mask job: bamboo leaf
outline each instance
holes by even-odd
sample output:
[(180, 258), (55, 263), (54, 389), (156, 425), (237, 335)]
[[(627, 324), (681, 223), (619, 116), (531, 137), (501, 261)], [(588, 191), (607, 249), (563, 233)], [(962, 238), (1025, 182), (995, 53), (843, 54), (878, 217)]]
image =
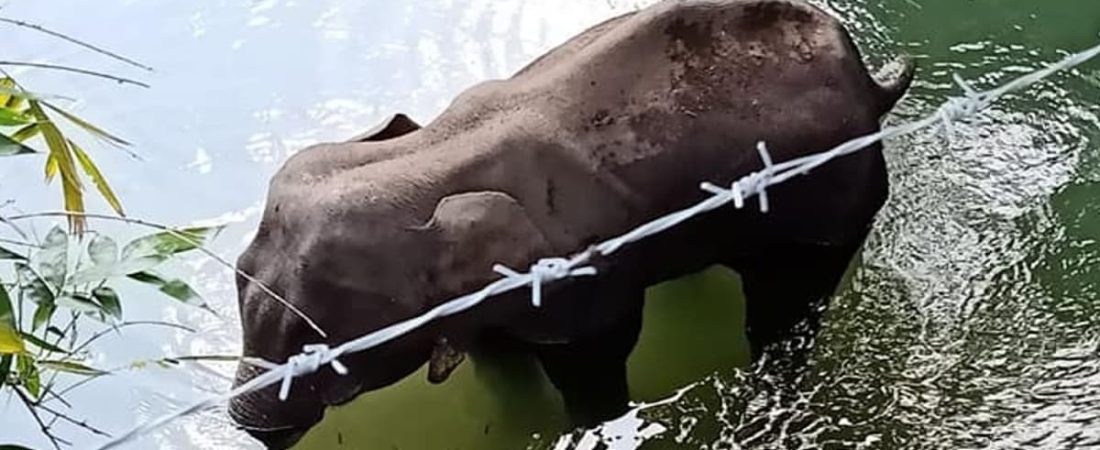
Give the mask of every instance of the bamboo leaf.
[(121, 260), (113, 264), (103, 265), (94, 265), (78, 272), (71, 277), (70, 282), (76, 285), (95, 283), (117, 276), (123, 276), (152, 269), (169, 258), (164, 255), (151, 255), (149, 256), (132, 257)]
[[(81, 213), (85, 212), (83, 199), (82, 188), (68, 141), (50, 118), (43, 110), (40, 103), (35, 100), (28, 100), (30, 111), (37, 120), (51, 156), (56, 159), (62, 182), (64, 204), (67, 211)], [(85, 219), (81, 216), (69, 216), (69, 222), (70, 230), (76, 234), (81, 234), (85, 226)]]
[(90, 260), (97, 265), (106, 265), (115, 264), (118, 260), (118, 247), (115, 241), (111, 238), (105, 235), (97, 235), (91, 241), (88, 246), (87, 251)]
[(54, 295), (47, 285), (30, 266), (25, 263), (17, 262), (15, 266), (19, 279), (19, 287), (26, 298), (37, 304), (52, 304), (54, 301)]
[(69, 241), (67, 233), (55, 225), (44, 239), (43, 246), (32, 258), (37, 264), (38, 272), (42, 278), (49, 282), (59, 291), (64, 286), (68, 267), (68, 251)]
[(57, 308), (55, 303), (39, 303), (35, 311), (32, 320), (32, 331), (36, 331), (51, 320)]
[(209, 308), (199, 294), (183, 281), (178, 279), (171, 280), (167, 280), (152, 272), (146, 271), (127, 275), (132, 279), (155, 286), (163, 293), (168, 296), (189, 305), (207, 309)]
[(0, 247), (0, 260), (26, 260), (26, 257), (7, 249)]
[(56, 305), (81, 313), (96, 313), (102, 310), (101, 306), (91, 298), (81, 294), (59, 296), (56, 301)]
[(178, 279), (174, 279), (169, 281), (160, 288), (161, 292), (181, 302), (195, 306), (205, 306), (205, 303), (196, 291), (184, 282)]
[(23, 332), (21, 334), (25, 341), (29, 342), (34, 345), (44, 350), (57, 353), (66, 353), (64, 350), (37, 337), (32, 334)]
[[(11, 368), (13, 357), (10, 355), (0, 355), (0, 389), (9, 382), (9, 376)], [(0, 450), (2, 450), (1, 446)]]
[(20, 336), (20, 334), (9, 324), (4, 322), (0, 322), (0, 355), (13, 354), (23, 354), (26, 350), (23, 341)]
[[(0, 450), (33, 450), (33, 449), (19, 445), (11, 444), (7, 444), (5, 445), (0, 445)], [(3, 373), (1, 372), (0, 372), (1, 375)]]
[(0, 92), (0, 106), (5, 107), (7, 106), (9, 101), (11, 101), (13, 97), (10, 91), (16, 90), (16, 84), (14, 80), (10, 77), (5, 77), (0, 80), (0, 88), (4, 88), (6, 92)]
[(133, 256), (158, 255), (173, 255), (193, 250), (197, 248), (219, 233), (224, 227), (196, 227), (183, 229), (173, 232), (161, 232), (136, 239), (127, 244), (122, 251), (123, 259)]
[(0, 133), (0, 156), (11, 156), (37, 153), (36, 151), (9, 136)]
[(14, 110), (21, 110), (25, 99), (32, 95), (24, 91), (18, 87), (16, 82), (10, 77), (6, 77), (0, 80), (0, 88), (3, 92), (0, 92), (0, 106)]
[(5, 322), (10, 323), (13, 328), (15, 327), (14, 312), (10, 299), (10, 297), (2, 282), (0, 282), (0, 322)]
[(46, 164), (44, 169), (45, 171), (45, 181), (47, 184), (50, 183), (57, 174), (59, 170), (59, 164), (57, 159), (53, 153), (48, 154)]
[(48, 369), (85, 376), (97, 376), (108, 375), (109, 372), (97, 369), (75, 362), (63, 360), (41, 360), (36, 363), (43, 369)]
[(9, 137), (18, 142), (23, 143), (41, 133), (41, 129), (37, 123), (32, 123), (18, 130)]
[[(8, 293), (2, 283), (0, 283), (0, 354), (17, 354), (25, 352), (25, 347), (17, 329), (17, 325), (14, 317), (14, 313)], [(0, 373), (0, 377), (6, 377), (6, 371)]]
[(78, 161), (86, 174), (92, 179), (93, 183), (102, 196), (115, 211), (121, 216), (125, 216), (121, 203), (100, 170), (82, 148), (70, 140), (68, 142)]
[(0, 323), (0, 354), (20, 354), (26, 351), (26, 348), (23, 344), (23, 340), (19, 335), (19, 331), (17, 331), (6, 323)]
[(92, 294), (99, 303), (104, 313), (121, 321), (122, 315), (122, 309), (117, 292), (112, 288), (104, 286), (93, 290)]
[(34, 118), (31, 116), (16, 110), (10, 109), (0, 105), (0, 126), (12, 126), (25, 125), (33, 122)]
[(46, 107), (60, 114), (70, 121), (82, 128), (89, 133), (113, 143), (122, 146), (128, 146), (132, 144), (97, 127), (86, 121), (66, 111), (47, 102), (41, 102)]
[(22, 385), (34, 399), (38, 399), (41, 393), (41, 388), (39, 372), (32, 358), (27, 355), (17, 355), (16, 360), (17, 370), (19, 374), (19, 380)]

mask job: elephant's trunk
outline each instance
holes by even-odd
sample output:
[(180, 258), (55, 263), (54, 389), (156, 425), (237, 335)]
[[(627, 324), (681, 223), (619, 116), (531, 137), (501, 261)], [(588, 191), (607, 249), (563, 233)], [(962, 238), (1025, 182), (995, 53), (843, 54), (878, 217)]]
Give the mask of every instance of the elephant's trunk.
[(913, 80), (915, 72), (915, 65), (911, 58), (902, 56), (895, 59), (881, 68), (875, 78), (879, 91), (879, 109), (883, 115), (890, 111), (908, 90)]
[[(317, 392), (310, 385), (303, 396), (303, 386), (299, 386), (299, 392), (292, 391), (291, 396), (285, 403), (278, 400), (274, 393), (272, 386), (261, 391), (244, 394), (231, 399), (228, 410), (230, 416), (240, 429), (242, 429), (264, 444), (269, 449), (287, 449), (294, 445), (310, 428), (322, 418), (324, 406), (318, 398)], [(247, 380), (262, 373), (262, 370), (250, 364), (242, 364), (238, 369), (238, 380)]]

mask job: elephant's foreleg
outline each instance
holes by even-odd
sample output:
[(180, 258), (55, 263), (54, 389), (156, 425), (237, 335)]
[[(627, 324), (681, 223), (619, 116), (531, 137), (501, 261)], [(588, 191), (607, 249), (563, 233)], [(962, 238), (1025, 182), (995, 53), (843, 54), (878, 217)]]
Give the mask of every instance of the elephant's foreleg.
[(644, 289), (638, 289), (628, 294), (634, 298), (614, 299), (630, 302), (631, 306), (626, 314), (611, 326), (597, 333), (563, 344), (541, 344), (536, 346), (536, 351), (543, 367), (550, 380), (561, 393), (568, 413), (576, 425), (593, 426), (621, 415), (627, 411), (629, 399), (626, 370), (626, 361), (636, 342), (641, 328), (641, 314), (644, 297)]
[[(767, 349), (775, 344), (796, 337), (811, 339), (817, 331), (828, 300), (841, 280), (852, 258), (862, 243), (861, 239), (848, 245), (794, 245), (771, 249), (765, 254), (760, 254), (738, 262), (737, 267), (742, 278), (747, 310), (746, 326), (753, 359), (759, 359)], [(809, 349), (807, 345), (796, 345), (789, 349), (784, 349), (783, 353), (797, 360), (804, 358)]]

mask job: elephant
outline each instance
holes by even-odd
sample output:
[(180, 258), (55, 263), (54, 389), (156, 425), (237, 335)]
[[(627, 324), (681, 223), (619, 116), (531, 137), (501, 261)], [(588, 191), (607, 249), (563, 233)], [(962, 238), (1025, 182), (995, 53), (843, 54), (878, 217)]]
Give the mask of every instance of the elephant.
[[(829, 149), (854, 137), (875, 132), (910, 86), (915, 68), (906, 59), (873, 77), (847, 31), (835, 17), (801, 0), (667, 0), (595, 25), (540, 57), (509, 78), (484, 82), (466, 90), (424, 128), (402, 113), (352, 141), (315, 145), (293, 155), (271, 179), (266, 205), (255, 237), (238, 259), (238, 268), (284, 297), (327, 331), (325, 339), (251, 280), (237, 278), (244, 356), (282, 362), (314, 342), (335, 345), (415, 316), (500, 278), (490, 269), (496, 263), (522, 268), (544, 257), (569, 255), (702, 199), (699, 181), (726, 184), (763, 166), (755, 145), (762, 140), (777, 162)], [(273, 449), (291, 446), (333, 406), (396, 382), (428, 364), (432, 382), (442, 382), (468, 351), (505, 342), (522, 343), (537, 357), (577, 425), (593, 425), (627, 411), (626, 360), (639, 335), (645, 287), (721, 263), (740, 273), (747, 301), (747, 332), (754, 356), (791, 335), (800, 324), (813, 323), (862, 244), (889, 192), (882, 146), (877, 144), (768, 189), (770, 211), (730, 207), (716, 210), (592, 262), (599, 275), (564, 280), (543, 287), (543, 305), (534, 307), (526, 290), (499, 295), (465, 312), (437, 320), (372, 349), (339, 359), (350, 373), (341, 376), (328, 367), (295, 380), (288, 399), (279, 401), (275, 386), (233, 398), (229, 413), (238, 425)], [(244, 362), (238, 367), (237, 386), (262, 370)]]

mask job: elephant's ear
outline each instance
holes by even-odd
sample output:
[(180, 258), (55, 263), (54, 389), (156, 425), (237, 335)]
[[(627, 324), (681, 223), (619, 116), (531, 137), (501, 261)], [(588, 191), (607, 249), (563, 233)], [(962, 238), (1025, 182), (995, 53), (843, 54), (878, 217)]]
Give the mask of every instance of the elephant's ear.
[[(513, 197), (499, 191), (478, 191), (451, 195), (440, 200), (429, 222), (420, 229), (432, 234), (441, 245), (435, 260), (433, 288), (449, 294), (461, 294), (479, 288), (496, 277), (489, 268), (498, 263), (517, 268), (524, 267), (540, 256), (548, 255), (551, 248), (540, 229), (532, 222), (524, 209)], [(462, 362), (463, 354), (443, 337), (435, 343), (429, 366), (429, 382), (440, 383)]]
[(431, 219), (423, 228), (433, 235), (442, 245), (436, 258), (435, 278), (436, 287), (450, 293), (464, 293), (472, 289), (479, 288), (494, 277), (490, 268), (497, 263), (519, 268), (525, 267), (541, 256), (548, 256), (552, 248), (541, 231), (531, 220), (522, 206), (510, 195), (497, 191), (479, 191), (451, 195), (439, 201)]
[(374, 128), (349, 140), (349, 142), (358, 142), (381, 141), (396, 138), (420, 129), (422, 127), (403, 113), (397, 113), (392, 116)]

